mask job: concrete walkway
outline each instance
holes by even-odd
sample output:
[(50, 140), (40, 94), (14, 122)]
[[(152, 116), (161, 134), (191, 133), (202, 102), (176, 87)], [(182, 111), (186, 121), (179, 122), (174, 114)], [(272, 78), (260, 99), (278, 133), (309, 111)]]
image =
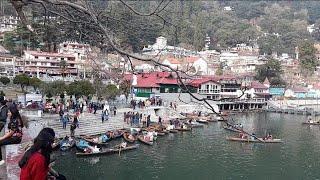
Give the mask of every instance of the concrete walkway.
[[(119, 112), (116, 116), (109, 116), (109, 120), (102, 123), (101, 118), (101, 110), (96, 113), (97, 114), (90, 113), (86, 113), (86, 112), (81, 115), (79, 119), (79, 128), (76, 128), (75, 133), (76, 136), (83, 135), (91, 135), (103, 133), (109, 130), (121, 129), (122, 128), (126, 128), (130, 127), (123, 121), (123, 113)], [(54, 118), (50, 118), (47, 123), (47, 126), (50, 127), (54, 129), (56, 133), (56, 137), (65, 137), (66, 135), (70, 135), (70, 121), (67, 125), (67, 128), (65, 129), (62, 128), (62, 123), (59, 119), (59, 117), (57, 114)], [(72, 117), (70, 120), (72, 121)]]

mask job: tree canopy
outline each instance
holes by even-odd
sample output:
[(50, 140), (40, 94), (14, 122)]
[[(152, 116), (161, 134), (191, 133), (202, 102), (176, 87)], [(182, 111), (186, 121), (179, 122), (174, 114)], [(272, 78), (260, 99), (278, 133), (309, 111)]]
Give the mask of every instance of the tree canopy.
[(13, 83), (19, 85), (20, 85), (22, 91), (24, 92), (25, 90), (24, 88), (29, 85), (30, 77), (28, 75), (24, 74), (18, 74), (18, 76), (17, 74), (13, 80)]
[(269, 79), (270, 85), (284, 85), (286, 84), (282, 78), (283, 70), (282, 70), (280, 61), (272, 59), (270, 59), (266, 64), (259, 66), (256, 70), (256, 74), (255, 78), (261, 82), (262, 82), (267, 78)]
[(299, 46), (299, 60), (302, 70), (302, 71), (305, 75), (309, 75), (314, 73), (316, 66), (319, 64), (316, 55), (315, 57), (316, 49), (312, 41), (303, 41)]
[(0, 76), (0, 81), (2, 84), (6, 85), (10, 83), (10, 79), (8, 77), (2, 76), (1, 78)]
[[(246, 43), (250, 45), (258, 44), (261, 50), (261, 54), (270, 54), (275, 51), (279, 53), (293, 53), (300, 40), (307, 39), (320, 39), (316, 30), (312, 35), (307, 30), (307, 26), (312, 23), (319, 25), (320, 15), (318, 9), (320, 2), (293, 2), (291, 3), (283, 1), (225, 1), (221, 2), (215, 1), (142, 1), (110, 1), (106, 2), (102, 1), (90, 1), (89, 6), (99, 14), (99, 21), (108, 28), (114, 39), (116, 44), (123, 48), (134, 52), (138, 52), (142, 50), (143, 46), (154, 43), (157, 36), (165, 36), (168, 40), (168, 44), (173, 45), (184, 44), (196, 50), (201, 50), (204, 46), (204, 41), (207, 34), (211, 40), (210, 48), (214, 48), (218, 49), (232, 47), (239, 43)], [(81, 23), (89, 20), (83, 16), (78, 16), (80, 12), (70, 8), (63, 9), (62, 6), (51, 9), (54, 5), (48, 1), (41, 1), (46, 5), (47, 9), (54, 13), (47, 14), (55, 18), (48, 20), (42, 18), (46, 11), (42, 8), (33, 8), (39, 5), (30, 3), (28, 7), (34, 20), (32, 24), (37, 31), (37, 36), (26, 32), (24, 27), (19, 27), (16, 32), (6, 34), (4, 44), (9, 49), (17, 53), (21, 52), (20, 47), (24, 48), (29, 47), (33, 48), (38, 47), (50, 51), (55, 49), (58, 43), (68, 40), (75, 40), (79, 42), (85, 42), (109, 51), (113, 50), (110, 44), (104, 43), (105, 38), (102, 38), (99, 28), (89, 23)], [(153, 14), (157, 14), (156, 16), (145, 14), (141, 15), (141, 12), (153, 12), (155, 7), (160, 8)], [(223, 10), (224, 5), (233, 7), (234, 11), (227, 11)], [(63, 11), (68, 9), (68, 14)], [(78, 4), (82, 5), (80, 1)]]
[(82, 81), (75, 81), (69, 84), (67, 88), (67, 91), (68, 95), (75, 95), (77, 97), (84, 96), (82, 95), (87, 96), (91, 95), (95, 93), (94, 87), (92, 85), (89, 81), (84, 80)]

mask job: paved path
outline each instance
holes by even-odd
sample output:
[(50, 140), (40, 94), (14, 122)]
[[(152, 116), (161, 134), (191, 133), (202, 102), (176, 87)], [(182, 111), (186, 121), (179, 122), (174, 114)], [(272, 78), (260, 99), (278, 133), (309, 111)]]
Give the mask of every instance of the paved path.
[[(101, 120), (101, 109), (95, 114), (86, 112), (82, 114), (79, 120), (79, 128), (76, 128), (75, 133), (76, 136), (83, 135), (89, 135), (100, 134), (105, 132), (109, 130), (112, 130), (124, 128), (129, 128), (130, 126), (124, 122), (124, 112), (134, 111), (129, 108), (122, 108), (117, 110), (117, 116), (109, 116), (109, 120), (102, 123)], [(158, 122), (158, 117), (155, 112), (157, 110), (158, 115), (162, 116), (164, 121), (169, 119), (169, 117), (173, 118), (177, 118), (182, 117), (178, 112), (166, 107), (153, 106), (148, 108), (142, 109), (136, 109), (135, 112), (137, 112), (151, 115), (151, 122)], [(65, 137), (66, 135), (70, 135), (70, 124), (68, 124), (66, 129), (62, 129), (62, 123), (59, 119), (59, 115), (45, 115), (44, 119), (47, 119), (42, 123), (46, 123), (46, 126), (50, 127), (54, 129), (57, 137)]]
[[(81, 135), (91, 135), (103, 133), (109, 130), (119, 129), (123, 128), (127, 128), (130, 126), (123, 122), (123, 112), (129, 111), (131, 109), (121, 109), (116, 116), (109, 116), (109, 120), (104, 122), (103, 124), (101, 121), (101, 110), (96, 113), (97, 114), (90, 113), (86, 113), (86, 112), (82, 114), (79, 120), (79, 128), (76, 128), (75, 133), (76, 136)], [(62, 129), (62, 124), (60, 120), (58, 115), (56, 115), (47, 119), (47, 126), (52, 128), (54, 129), (56, 133), (56, 137), (65, 137), (66, 135), (70, 135), (70, 126), (69, 122), (66, 129)]]

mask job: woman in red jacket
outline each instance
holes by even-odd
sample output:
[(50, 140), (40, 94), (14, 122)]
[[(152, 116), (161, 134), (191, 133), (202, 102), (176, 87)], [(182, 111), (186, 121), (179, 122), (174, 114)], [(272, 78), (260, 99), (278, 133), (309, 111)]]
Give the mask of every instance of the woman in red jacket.
[(43, 128), (38, 135), (34, 140), (34, 144), (31, 146), (29, 150), (27, 150), (22, 158), (19, 163), (19, 165), (21, 169), (20, 180), (46, 180), (48, 176), (50, 160), (50, 155), (52, 151), (52, 145), (54, 141), (55, 133), (53, 129), (49, 128)]

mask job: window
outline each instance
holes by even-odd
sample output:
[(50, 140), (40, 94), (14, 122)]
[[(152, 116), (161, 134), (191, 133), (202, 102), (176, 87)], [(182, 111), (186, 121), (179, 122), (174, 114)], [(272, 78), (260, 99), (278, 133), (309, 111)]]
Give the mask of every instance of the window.
[(35, 59), (38, 59), (38, 56), (35, 56)]
[(46, 59), (50, 59), (50, 57), (46, 57)]
[(211, 96), (207, 96), (207, 99), (211, 99)]

